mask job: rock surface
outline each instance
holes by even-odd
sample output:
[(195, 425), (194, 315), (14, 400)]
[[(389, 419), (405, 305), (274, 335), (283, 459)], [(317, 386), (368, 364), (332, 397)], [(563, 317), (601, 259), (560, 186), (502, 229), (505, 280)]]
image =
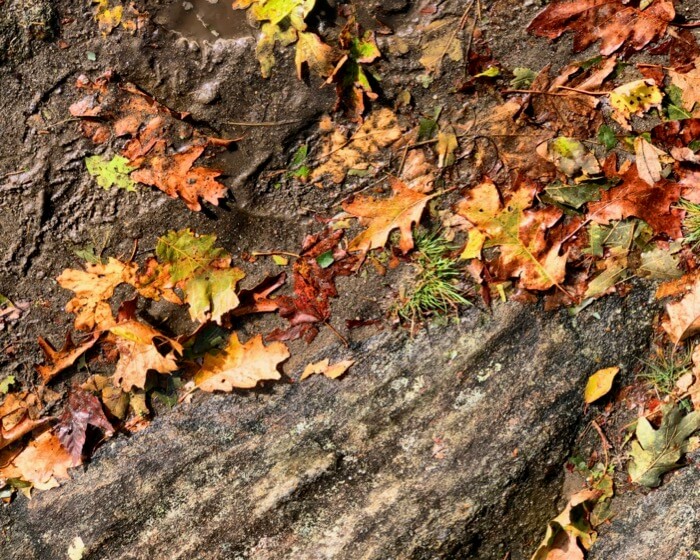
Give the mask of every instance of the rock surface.
[[(181, 405), (129, 440), (121, 437), (103, 447), (85, 471), (59, 489), (38, 494), (29, 502), (21, 498), (2, 512), (5, 540), (0, 559), (61, 558), (74, 537), (81, 536), (92, 558), (131, 559), (223, 558), (296, 559), (475, 558), (501, 560), (508, 551), (512, 560), (528, 559), (548, 519), (555, 515), (563, 465), (584, 418), (581, 394), (585, 378), (602, 364), (629, 367), (648, 337), (649, 310), (638, 297), (604, 300), (580, 315), (574, 325), (565, 313), (543, 314), (535, 306), (498, 305), (491, 318), (473, 308), (458, 324), (434, 328), (412, 340), (402, 332), (386, 332), (373, 336), (352, 352), (360, 359), (341, 382), (320, 378), (245, 395), (223, 396), (198, 395), (191, 404)], [(338, 359), (345, 350), (331, 347), (324, 356)]]

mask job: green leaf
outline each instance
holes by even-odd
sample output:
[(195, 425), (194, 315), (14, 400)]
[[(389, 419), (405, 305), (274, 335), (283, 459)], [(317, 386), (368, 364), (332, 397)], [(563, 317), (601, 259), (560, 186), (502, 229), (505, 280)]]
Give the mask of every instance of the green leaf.
[(545, 192), (551, 200), (558, 203), (578, 210), (585, 204), (592, 201), (596, 201), (600, 199), (601, 184), (596, 182), (584, 182), (580, 184), (569, 185), (556, 180), (545, 188)]
[(298, 148), (294, 154), (290, 163), (290, 169), (294, 170), (295, 169), (299, 168), (306, 159), (308, 155), (308, 145), (304, 144)]
[(475, 75), (474, 77), (496, 77), (500, 75), (500, 70), (499, 68), (495, 66), (491, 66), (486, 70), (480, 73)]
[(600, 143), (604, 145), (607, 150), (610, 150), (616, 147), (618, 141), (614, 131), (609, 125), (602, 124), (598, 131), (598, 139)]
[(323, 253), (316, 258), (316, 261), (322, 269), (328, 268), (330, 266), (334, 263), (334, 259), (332, 251), (328, 251)]
[(633, 441), (630, 454), (631, 458), (628, 469), (632, 482), (649, 487), (659, 486), (663, 475), (682, 466), (679, 462), (684, 454), (688, 438), (700, 428), (700, 412), (693, 412), (683, 417), (680, 408), (674, 405), (668, 405), (662, 408), (663, 418), (660, 426), (656, 430), (646, 418), (642, 417), (638, 419), (635, 435), (637, 439)]
[(123, 156), (116, 155), (110, 160), (105, 159), (101, 156), (97, 155), (85, 158), (85, 162), (88, 172), (91, 176), (96, 178), (98, 184), (105, 189), (109, 189), (113, 186), (132, 192), (136, 190), (135, 183), (130, 177), (130, 173), (137, 168), (129, 164), (129, 160)]
[(514, 78), (511, 80), (510, 85), (512, 88), (519, 89), (524, 89), (529, 88), (534, 81), (537, 75), (534, 71), (528, 68), (522, 67), (518, 67), (513, 70)]
[(0, 382), (0, 393), (5, 394), (7, 394), (9, 390), (10, 386), (14, 384), (16, 380), (14, 375), (8, 375), (1, 381)]
[(239, 300), (236, 294), (236, 285), (245, 275), (243, 271), (230, 265), (231, 257), (221, 248), (216, 248), (216, 235), (196, 235), (188, 229), (176, 232), (172, 231), (158, 240), (156, 254), (161, 264), (167, 265), (171, 280), (180, 286), (190, 307), (190, 314), (193, 320), (204, 322), (210, 319), (219, 323), (224, 314), (238, 306)]

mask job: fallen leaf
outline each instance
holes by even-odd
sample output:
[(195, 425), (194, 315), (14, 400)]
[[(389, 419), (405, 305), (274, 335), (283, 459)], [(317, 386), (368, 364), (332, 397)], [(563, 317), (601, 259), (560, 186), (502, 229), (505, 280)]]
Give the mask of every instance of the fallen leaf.
[(377, 199), (367, 196), (356, 196), (352, 201), (343, 204), (343, 209), (351, 215), (362, 219), (369, 226), (349, 243), (349, 251), (360, 251), (364, 253), (373, 249), (384, 247), (391, 232), (395, 229), (399, 229), (401, 234), (399, 249), (405, 254), (413, 248), (412, 225), (419, 222), (427, 202), (436, 195), (429, 196), (411, 190), (402, 181), (392, 177), (390, 181), (393, 192), (392, 197), (385, 199)]
[(459, 23), (459, 18), (447, 18), (431, 22), (426, 28), (422, 34), (421, 56), (419, 60), (428, 73), (438, 70), (441, 65), (444, 58), (446, 57), (455, 62), (460, 62), (463, 58), (463, 47), (462, 40), (455, 36), (455, 30)]
[(635, 433), (637, 439), (633, 441), (630, 453), (631, 458), (628, 469), (632, 482), (649, 487), (658, 487), (661, 483), (661, 477), (668, 472), (683, 466), (678, 463), (684, 454), (688, 438), (700, 428), (700, 412), (695, 412), (682, 416), (680, 409), (674, 405), (667, 405), (662, 408), (662, 419), (660, 427), (656, 430), (645, 417), (640, 417), (637, 421), (637, 427)]
[(71, 335), (68, 333), (63, 347), (58, 351), (47, 341), (42, 337), (38, 337), (38, 342), (45, 356), (46, 364), (36, 365), (35, 368), (41, 377), (44, 384), (50, 381), (55, 375), (74, 364), (76, 360), (88, 350), (94, 346), (100, 336), (99, 333), (95, 333), (85, 341), (76, 346), (73, 342)]
[(551, 39), (557, 38), (567, 31), (572, 31), (574, 35), (573, 51), (578, 53), (601, 39), (600, 52), (604, 55), (610, 55), (624, 46), (630, 50), (640, 50), (648, 44), (662, 36), (676, 15), (672, 0), (657, 0), (643, 10), (622, 0), (556, 0), (543, 9), (526, 28), (533, 34)]
[(69, 453), (62, 446), (57, 436), (48, 430), (29, 443), (27, 447), (14, 457), (9, 465), (0, 468), (0, 478), (19, 478), (30, 483), (39, 490), (46, 490), (59, 486), (58, 480), (69, 480), (68, 468), (73, 467), (74, 463)]
[(700, 279), (695, 281), (687, 294), (680, 300), (676, 302), (669, 303), (666, 307), (668, 318), (662, 322), (662, 326), (669, 336), (672, 342), (675, 344), (699, 332), (700, 332)]
[(70, 560), (82, 560), (86, 548), (83, 540), (79, 537), (75, 537), (72, 542), (69, 546), (67, 550), (67, 555)]
[(6, 396), (0, 404), (0, 450), (17, 441), (36, 428), (44, 424), (48, 420), (40, 418), (41, 403), (36, 395), (32, 393), (25, 392), (21, 393), (11, 393)]
[(584, 400), (587, 405), (606, 395), (611, 389), (615, 376), (619, 373), (620, 369), (619, 367), (610, 367), (608, 368), (600, 369), (589, 377), (584, 393)]
[(65, 311), (76, 314), (75, 329), (90, 331), (96, 328), (103, 330), (108, 328), (114, 324), (114, 320), (108, 300), (113, 296), (115, 288), (123, 283), (134, 284), (137, 265), (133, 263), (123, 263), (111, 257), (106, 264), (98, 263), (86, 263), (85, 270), (67, 269), (56, 279), (60, 286), (75, 293), (75, 297), (69, 301)]
[(101, 156), (93, 156), (85, 158), (86, 167), (90, 175), (96, 178), (98, 185), (107, 190), (114, 186), (121, 189), (132, 192), (136, 191), (135, 184), (129, 174), (137, 168), (130, 165), (128, 159), (118, 155), (116, 155), (110, 160), (105, 159)]
[(652, 186), (662, 178), (662, 167), (660, 159), (660, 155), (665, 155), (664, 152), (655, 147), (642, 137), (635, 138), (634, 143), (636, 159), (636, 166), (640, 178), (648, 184)]
[(281, 376), (277, 370), (278, 366), (290, 356), (289, 351), (284, 343), (274, 342), (266, 347), (263, 343), (262, 336), (258, 335), (241, 345), (237, 333), (232, 333), (226, 348), (218, 354), (209, 354), (205, 356), (202, 366), (195, 376), (195, 383), (198, 388), (206, 392), (221, 391), (230, 392), (235, 388), (247, 389), (254, 388), (259, 381), (270, 380), (279, 380)]
[(304, 370), (299, 380), (303, 380), (314, 374), (321, 374), (331, 379), (335, 379), (341, 376), (354, 364), (354, 360), (344, 360), (335, 364), (330, 365), (329, 359), (325, 359), (318, 362), (308, 364)]
[(107, 435), (111, 435), (115, 432), (112, 426), (105, 416), (100, 402), (96, 397), (79, 387), (75, 387), (70, 391), (67, 405), (60, 417), (56, 429), (57, 436), (63, 446), (71, 455), (73, 462), (72, 467), (81, 464), (82, 451), (85, 443), (87, 426), (90, 425), (102, 429)]
[(625, 130), (632, 130), (629, 120), (634, 115), (640, 116), (647, 112), (652, 108), (661, 109), (661, 103), (663, 99), (663, 94), (653, 79), (645, 79), (631, 82), (615, 88), (609, 95), (610, 103), (613, 109), (612, 116)]

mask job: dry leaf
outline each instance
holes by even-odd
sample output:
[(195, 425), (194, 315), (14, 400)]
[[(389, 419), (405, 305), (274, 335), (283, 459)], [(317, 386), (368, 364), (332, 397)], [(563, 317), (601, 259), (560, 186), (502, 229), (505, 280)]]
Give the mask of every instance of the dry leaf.
[(675, 344), (699, 332), (700, 332), (700, 280), (696, 280), (689, 292), (679, 301), (668, 304), (666, 308), (669, 317), (661, 323), (668, 334), (672, 342)]
[(71, 456), (62, 446), (57, 436), (50, 431), (45, 431), (16, 456), (9, 465), (0, 468), (0, 478), (20, 478), (25, 481), (32, 483), (34, 487), (40, 490), (45, 490), (59, 486), (58, 480), (69, 480), (68, 469), (74, 465)]
[(45, 356), (46, 364), (36, 365), (35, 368), (41, 377), (44, 384), (49, 382), (53, 377), (71, 365), (97, 342), (100, 335), (99, 333), (95, 333), (84, 342), (76, 346), (73, 342), (71, 335), (68, 332), (64, 345), (59, 351), (55, 350), (51, 344), (42, 337), (38, 337), (38, 342)]
[(209, 354), (205, 356), (202, 366), (195, 376), (195, 382), (198, 388), (206, 392), (221, 391), (230, 392), (235, 388), (250, 389), (255, 387), (259, 381), (270, 380), (279, 380), (281, 376), (277, 369), (282, 362), (289, 358), (289, 350), (282, 342), (274, 342), (266, 347), (260, 334), (241, 345), (237, 333), (232, 333), (226, 348), (218, 354)]
[(341, 376), (354, 364), (354, 360), (344, 360), (332, 365), (329, 364), (329, 359), (325, 359), (318, 362), (308, 364), (304, 370), (300, 378), (300, 381), (305, 379), (314, 374), (321, 374), (331, 379), (335, 379)]
[(614, 379), (620, 370), (620, 367), (610, 367), (599, 370), (589, 377), (584, 393), (584, 400), (587, 405), (606, 395), (611, 390)]

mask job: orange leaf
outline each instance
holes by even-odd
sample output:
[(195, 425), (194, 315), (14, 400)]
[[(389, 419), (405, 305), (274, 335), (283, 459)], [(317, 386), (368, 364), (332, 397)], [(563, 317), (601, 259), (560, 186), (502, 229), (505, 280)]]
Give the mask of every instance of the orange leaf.
[(364, 219), (369, 223), (369, 227), (349, 243), (349, 250), (365, 252), (385, 245), (391, 232), (398, 228), (401, 234), (399, 246), (404, 255), (413, 248), (412, 227), (414, 223), (418, 223), (427, 203), (435, 194), (429, 196), (412, 190), (398, 179), (390, 178), (394, 196), (386, 199), (377, 199), (367, 196), (357, 196), (352, 202), (343, 204), (344, 210), (356, 217)]
[(235, 388), (254, 388), (260, 380), (277, 380), (281, 378), (280, 374), (277, 370), (278, 365), (289, 357), (289, 351), (284, 343), (274, 342), (266, 347), (263, 343), (262, 336), (258, 335), (242, 345), (236, 333), (232, 333), (227, 346), (222, 352), (214, 355), (210, 354), (206, 355), (202, 366), (195, 376), (195, 383), (201, 390), (209, 392), (218, 391), (230, 392)]
[(30, 482), (38, 489), (45, 490), (59, 486), (58, 478), (65, 480), (70, 478), (67, 471), (70, 467), (74, 466), (71, 456), (62, 446), (57, 436), (50, 431), (46, 431), (37, 438), (29, 443), (27, 447), (14, 457), (9, 465), (0, 468), (0, 478), (20, 478), (25, 481)]
[(328, 358), (317, 362), (308, 364), (304, 370), (300, 378), (300, 381), (305, 379), (314, 374), (322, 374), (331, 379), (335, 379), (341, 376), (354, 364), (354, 360), (344, 360), (330, 366)]
[(95, 344), (99, 337), (99, 333), (95, 333), (84, 342), (76, 346), (73, 342), (70, 333), (68, 333), (64, 345), (59, 351), (55, 350), (53, 346), (41, 336), (38, 338), (38, 342), (45, 356), (46, 364), (36, 365), (35, 368), (41, 377), (44, 384), (51, 380), (57, 374), (73, 364), (75, 361)]

